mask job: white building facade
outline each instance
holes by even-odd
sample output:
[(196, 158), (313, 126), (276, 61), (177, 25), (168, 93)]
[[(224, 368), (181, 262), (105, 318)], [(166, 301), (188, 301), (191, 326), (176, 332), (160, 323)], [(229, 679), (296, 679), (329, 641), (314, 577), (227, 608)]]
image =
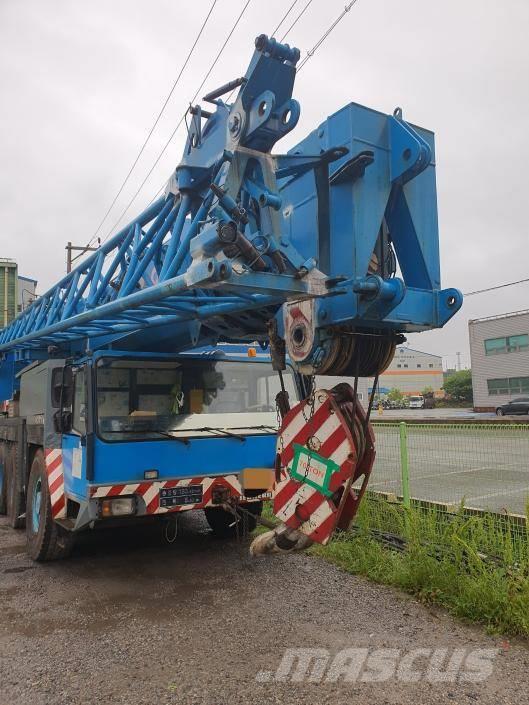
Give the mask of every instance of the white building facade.
[(478, 411), (493, 411), (498, 407), (514, 398), (521, 396), (529, 396), (529, 310), (516, 312), (469, 321), (469, 331), (474, 407)]
[(398, 389), (406, 396), (420, 395), (427, 388), (431, 389), (436, 397), (444, 397), (443, 386), (443, 374), (442, 357), (437, 355), (420, 351), (404, 346), (398, 346), (394, 357), (388, 368), (380, 377), (379, 383), (381, 395), (394, 388)]
[[(443, 397), (443, 374), (442, 357), (403, 346), (399, 346), (396, 350), (394, 358), (386, 371), (379, 376), (378, 391), (382, 397), (393, 389), (397, 389), (407, 396), (420, 395), (426, 389), (432, 389), (436, 397)], [(325, 376), (316, 378), (317, 386), (325, 388), (330, 388), (340, 382), (347, 382), (352, 386), (355, 379), (348, 377), (331, 377)], [(372, 389), (373, 378), (360, 378), (358, 384), (358, 393), (360, 401), (367, 402)]]

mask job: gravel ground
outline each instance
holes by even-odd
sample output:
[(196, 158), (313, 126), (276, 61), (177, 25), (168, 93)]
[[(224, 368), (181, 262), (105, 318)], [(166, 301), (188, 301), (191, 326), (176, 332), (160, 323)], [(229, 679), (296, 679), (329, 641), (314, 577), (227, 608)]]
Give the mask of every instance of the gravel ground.
[[(211, 538), (200, 513), (183, 521), (180, 534), (173, 544), (163, 542), (159, 525), (93, 532), (82, 540), (69, 562), (33, 565), (24, 554), (24, 532), (14, 532), (0, 518), (0, 705), (59, 705), (87, 703), (245, 705), (252, 703), (341, 704), (349, 703), (430, 705), (436, 703), (527, 703), (527, 675), (529, 652), (523, 643), (511, 643), (485, 635), (479, 628), (462, 625), (441, 611), (425, 607), (404, 594), (349, 575), (320, 560), (303, 555), (268, 557), (250, 561), (245, 547)], [(263, 682), (262, 670), (275, 672), (287, 647), (311, 647), (327, 649), (332, 659), (342, 648), (353, 647), (401, 649), (402, 655), (416, 648), (498, 649), (492, 674), (483, 682), (403, 682), (393, 675), (383, 682), (365, 682), (364, 670), (356, 681), (318, 682)]]

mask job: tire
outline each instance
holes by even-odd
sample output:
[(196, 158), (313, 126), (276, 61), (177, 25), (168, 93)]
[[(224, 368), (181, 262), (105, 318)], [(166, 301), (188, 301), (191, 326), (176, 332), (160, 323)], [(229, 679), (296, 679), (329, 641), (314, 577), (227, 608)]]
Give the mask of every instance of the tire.
[(7, 477), (5, 461), (6, 451), (6, 446), (4, 443), (0, 443), (0, 515), (5, 515), (7, 512)]
[(23, 529), (25, 524), (24, 513), (24, 502), (23, 495), (17, 489), (16, 475), (17, 469), (17, 449), (15, 444), (9, 444), (5, 450), (5, 461), (4, 466), (5, 470), (6, 502), (6, 511), (11, 527), (15, 529)]
[(504, 416), (504, 412), (501, 408), (497, 408), (496, 411), (496, 415), (499, 417)]
[(220, 508), (210, 507), (204, 508), (206, 519), (214, 535), (220, 538), (232, 538), (238, 536), (244, 536), (250, 533), (256, 528), (257, 522), (256, 517), (261, 515), (262, 511), (262, 502), (253, 502), (242, 505), (245, 511), (237, 510), (237, 521), (232, 513)]
[(71, 553), (75, 540), (75, 536), (72, 532), (67, 531), (53, 520), (44, 455), (42, 450), (38, 450), (33, 460), (29, 478), (27, 495), (26, 518), (27, 553), (33, 560), (42, 562), (46, 561), (64, 559)]

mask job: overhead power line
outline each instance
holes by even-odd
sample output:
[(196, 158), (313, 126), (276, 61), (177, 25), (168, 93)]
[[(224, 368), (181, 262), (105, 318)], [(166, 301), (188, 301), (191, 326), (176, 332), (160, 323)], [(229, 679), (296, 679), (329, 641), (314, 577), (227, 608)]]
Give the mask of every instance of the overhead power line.
[[(308, 1), (289, 27), (279, 40), (282, 43), (291, 31), (303, 16), (314, 0), (308, 0)], [(273, 31), (271, 35), (273, 37), (284, 23), (290, 13), (299, 0), (294, 0), (281, 19), (279, 23)], [(165, 181), (153, 197), (148, 205), (154, 202), (154, 201), (163, 190), (165, 186)], [(236, 89), (234, 89), (227, 98), (226, 102), (229, 103)]]
[[(308, 0), (308, 1), (284, 34), (279, 41), (282, 43), (290, 32), (299, 21), (313, 1), (314, 0)], [(294, 0), (283, 16), (273, 32), (272, 32), (271, 36), (275, 35), (279, 29), (284, 23), (290, 13), (299, 0)], [(151, 205), (165, 188), (165, 181), (150, 201), (148, 205)], [(236, 89), (234, 89), (230, 94), (225, 102), (229, 103), (233, 94)], [(182, 119), (177, 127), (181, 124)]]
[(218, 0), (213, 0), (209, 10), (178, 74), (172, 85), (170, 90), (161, 107), (158, 114), (145, 139), (121, 185), (100, 222), (87, 246), (88, 248), (96, 238), (100, 230), (122, 192), (145, 149), (165, 110), (196, 47), (216, 4)]
[[(145, 177), (125, 208), (115, 223), (102, 240), (105, 242), (123, 218), (136, 199), (145, 184), (156, 167), (174, 137), (180, 126), (183, 123), (187, 113), (187, 108), (171, 134)], [(216, 56), (203, 79), (199, 87), (190, 101), (190, 104), (194, 102), (224, 51), (231, 37), (238, 25), (251, 1), (247, 0)]]
[(297, 4), (298, 0), (294, 0), (284, 15), (279, 23), (273, 31), (271, 35), (271, 36), (275, 36), (277, 33), (279, 29), (283, 24), (290, 13), (296, 4)]
[(523, 279), (498, 285), (462, 294), (466, 297), (484, 293), (516, 285), (529, 282), (529, 278)]
[[(156, 167), (185, 118), (187, 110), (180, 119), (156, 160), (136, 192), (116, 222), (103, 240), (104, 243), (123, 218), (141, 191), (146, 182)], [(190, 102), (193, 103), (220, 57), (239, 22), (246, 10), (251, 0), (247, 1), (242, 10), (227, 38), (200, 86)], [(309, 53), (305, 60), (301, 63), (305, 63), (315, 52), (334, 28), (357, 1), (353, 0), (344, 10)], [(282, 36), (279, 41), (283, 42), (288, 35), (304, 15), (314, 0), (308, 0), (308, 1)], [(299, 0), (293, 1), (270, 36), (274, 36), (284, 23), (294, 7)], [(164, 189), (165, 182), (158, 190), (150, 203), (152, 203)], [(234, 92), (233, 90), (227, 100), (229, 102)]]
[(353, 0), (346, 6), (342, 12), (330, 26), (313, 47), (307, 53), (305, 57), (297, 68), (297, 74), (302, 69), (304, 65), (308, 62), (330, 34), (350, 10), (356, 4), (357, 0)]
[[(297, 24), (313, 1), (314, 0), (309, 0), (304, 7), (287, 30), (283, 35), (279, 41), (282, 43), (286, 37), (294, 27)], [(282, 21), (279, 26), (284, 23)]]

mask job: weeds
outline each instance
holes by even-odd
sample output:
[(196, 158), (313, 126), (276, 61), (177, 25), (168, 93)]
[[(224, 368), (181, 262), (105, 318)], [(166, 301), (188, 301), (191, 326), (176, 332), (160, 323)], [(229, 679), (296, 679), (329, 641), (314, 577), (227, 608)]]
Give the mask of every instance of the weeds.
[(484, 624), (490, 632), (529, 636), (529, 553), (526, 528), (499, 515), (467, 516), (462, 507), (458, 514), (450, 515), (435, 508), (413, 507), (409, 509), (382, 500), (366, 499), (361, 506), (353, 534), (345, 533), (338, 536), (326, 547), (314, 546), (311, 551), (351, 573), (363, 575), (376, 582), (395, 586), (415, 595), (420, 601), (441, 605), (460, 618)]

